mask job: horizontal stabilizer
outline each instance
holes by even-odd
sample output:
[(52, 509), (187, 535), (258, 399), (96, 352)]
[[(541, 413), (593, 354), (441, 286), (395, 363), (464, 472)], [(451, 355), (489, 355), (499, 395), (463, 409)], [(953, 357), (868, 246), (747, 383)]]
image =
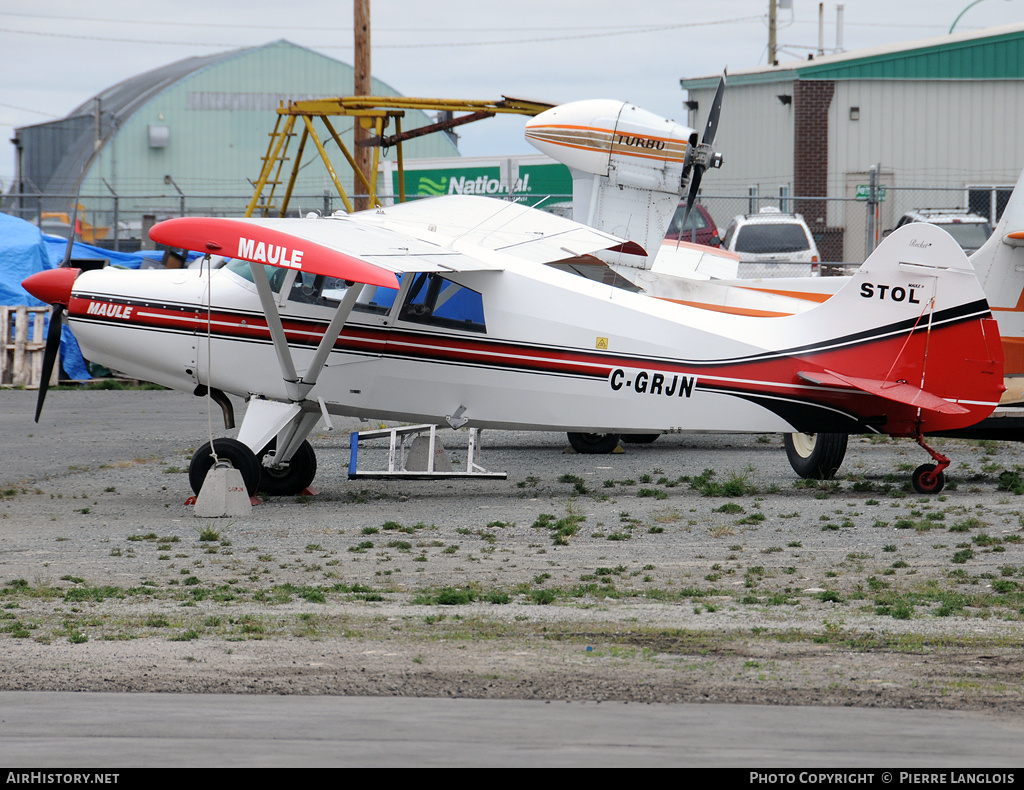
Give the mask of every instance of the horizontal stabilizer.
[(157, 243), (201, 252), (217, 254), (257, 263), (329, 276), (344, 280), (389, 288), (399, 288), (399, 282), (394, 272), (306, 238), (248, 220), (210, 217), (181, 217), (159, 223), (150, 230), (150, 238)]
[(969, 413), (969, 409), (904, 382), (894, 382), (841, 375), (830, 371), (810, 372), (800, 371), (798, 375), (800, 379), (812, 384), (843, 389), (855, 389), (890, 400), (940, 414), (953, 415)]

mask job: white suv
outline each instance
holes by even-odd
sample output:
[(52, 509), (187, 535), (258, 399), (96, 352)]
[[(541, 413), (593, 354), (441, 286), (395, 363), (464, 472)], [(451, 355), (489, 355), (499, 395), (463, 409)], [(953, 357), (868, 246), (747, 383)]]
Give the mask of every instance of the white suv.
[(992, 226), (983, 216), (969, 212), (965, 209), (921, 209), (905, 213), (897, 223), (896, 228), (915, 222), (924, 222), (937, 225), (950, 234), (968, 255), (980, 248), (993, 232)]
[(740, 256), (742, 277), (743, 264), (761, 264), (760, 271), (749, 273), (762, 276), (798, 276), (818, 273), (820, 258), (816, 244), (802, 215), (782, 213), (778, 208), (766, 207), (756, 214), (740, 215), (733, 218), (727, 227), (721, 247)]

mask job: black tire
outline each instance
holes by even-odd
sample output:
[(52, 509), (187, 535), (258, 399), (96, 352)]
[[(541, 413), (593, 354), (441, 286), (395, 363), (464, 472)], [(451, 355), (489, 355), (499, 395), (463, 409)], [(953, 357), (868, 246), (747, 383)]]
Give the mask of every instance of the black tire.
[(661, 434), (659, 433), (653, 433), (651, 434), (624, 434), (621, 436), (621, 440), (626, 443), (637, 444), (647, 444), (652, 443), (658, 439)]
[(616, 434), (584, 433), (575, 433), (569, 432), (567, 436), (571, 446), (580, 454), (610, 454), (618, 445), (620, 436)]
[(312, 482), (316, 475), (317, 463), (315, 452), (308, 441), (303, 441), (286, 468), (276, 470), (262, 465), (262, 458), (276, 448), (276, 438), (262, 450), (260, 458), (260, 476), (259, 490), (263, 493), (274, 496), (289, 496), (301, 494)]
[(936, 472), (936, 466), (932, 464), (925, 464), (918, 467), (914, 472), (912, 476), (912, 484), (914, 488), (918, 493), (931, 495), (938, 494), (944, 488), (944, 472)]
[(827, 480), (833, 478), (840, 467), (847, 449), (848, 435), (839, 433), (828, 433), (806, 434), (799, 433), (784, 435), (784, 444), (788, 459), (795, 472), (802, 478)]
[[(255, 496), (260, 480), (260, 465), (254, 453), (244, 444), (232, 438), (213, 439), (213, 447), (219, 459), (229, 462), (231, 466), (240, 471), (249, 497)], [(189, 469), (189, 482), (194, 493), (198, 495), (201, 490), (207, 474), (215, 463), (211, 453), (211, 445), (207, 441), (193, 456)]]

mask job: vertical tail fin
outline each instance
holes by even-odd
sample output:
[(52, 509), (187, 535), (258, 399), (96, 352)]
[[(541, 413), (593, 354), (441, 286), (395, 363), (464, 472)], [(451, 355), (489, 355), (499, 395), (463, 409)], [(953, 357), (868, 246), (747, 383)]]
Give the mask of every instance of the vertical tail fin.
[(796, 348), (798, 338), (829, 338), (804, 347), (813, 352), (804, 356), (809, 366), (799, 375), (806, 381), (820, 385), (858, 389), (885, 399), (885, 432), (900, 435), (946, 430), (972, 425), (991, 414), (1003, 390), (1002, 354), (998, 330), (981, 287), (965, 254), (948, 233), (933, 225), (915, 223), (899, 229), (886, 238), (837, 294), (816, 308), (784, 320)]

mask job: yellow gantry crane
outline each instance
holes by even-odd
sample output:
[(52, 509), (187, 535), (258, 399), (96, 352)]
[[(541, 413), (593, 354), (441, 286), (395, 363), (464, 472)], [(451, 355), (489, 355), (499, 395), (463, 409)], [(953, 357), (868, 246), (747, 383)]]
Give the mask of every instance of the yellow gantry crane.
[[(312, 140), (347, 210), (352, 213), (353, 208), (314, 124), (316, 118), (341, 151), (374, 206), (380, 206), (376, 186), (381, 147), (396, 147), (400, 203), (405, 201), (404, 170), (402, 144), (404, 140), (448, 129), (498, 114), (517, 114), (534, 116), (555, 105), (506, 97), (498, 101), (453, 100), (379, 96), (350, 96), (317, 100), (291, 101), (278, 108), (276, 121), (253, 196), (246, 210), (246, 216), (285, 216), (297, 178), (308, 141)], [(336, 116), (348, 116), (366, 128), (373, 128), (375, 135), (360, 144), (375, 147), (370, 180), (360, 171), (349, 149), (342, 140), (331, 121)], [(430, 125), (403, 132), (400, 126), (406, 110), (436, 111), (450, 114), (449, 118)], [(293, 157), (289, 155), (290, 144), (296, 135), (300, 138)], [(284, 184), (279, 207), (274, 206), (277, 190)], [(384, 137), (393, 121), (395, 133)], [(301, 119), (301, 133), (295, 130)], [(286, 168), (291, 161), (290, 173)]]

